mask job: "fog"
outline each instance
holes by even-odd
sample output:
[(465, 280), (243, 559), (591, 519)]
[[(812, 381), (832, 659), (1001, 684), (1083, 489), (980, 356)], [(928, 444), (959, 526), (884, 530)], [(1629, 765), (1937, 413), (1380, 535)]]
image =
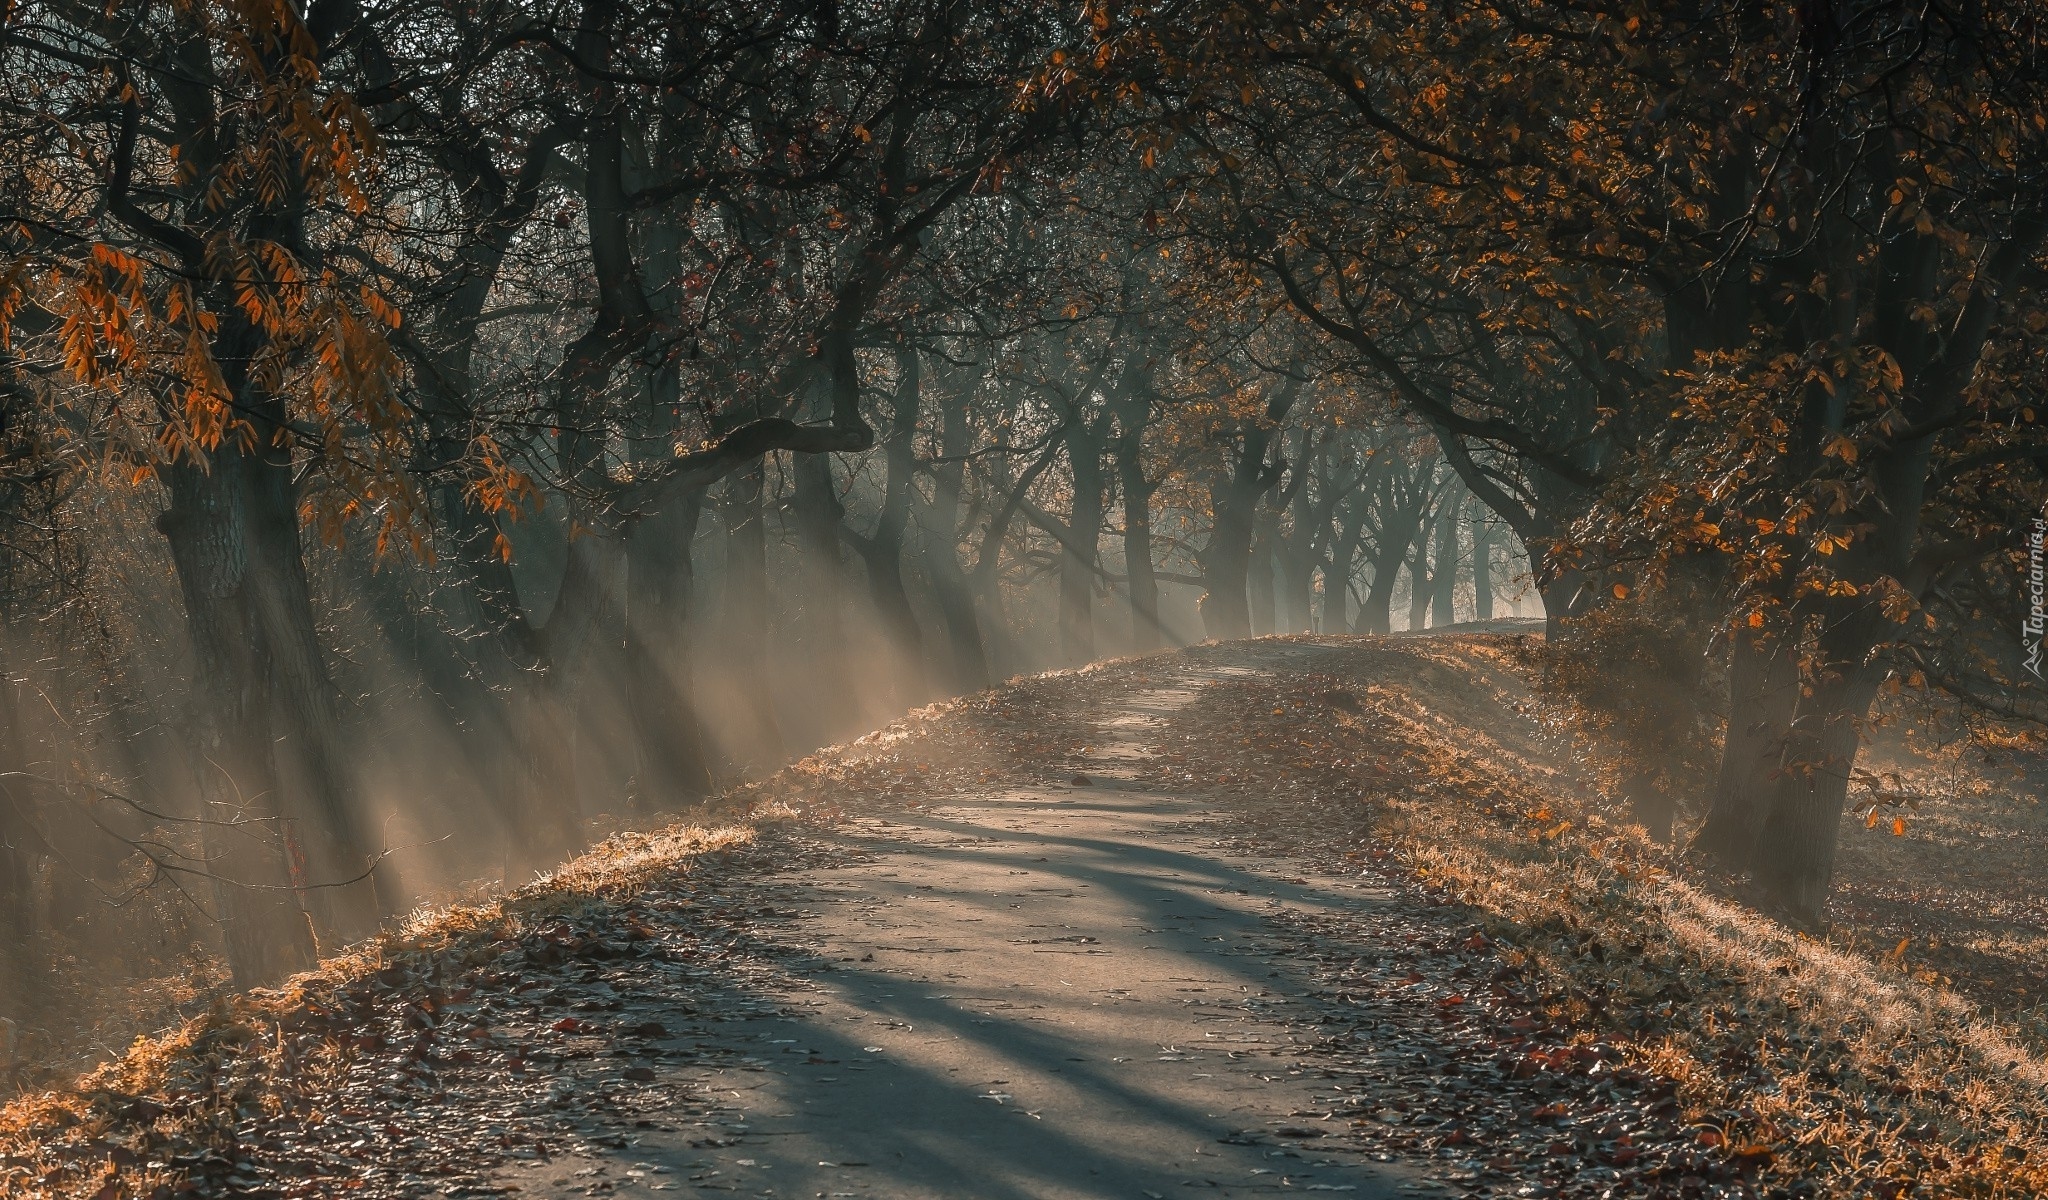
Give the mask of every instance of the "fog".
[[(911, 524), (902, 563), (917, 636), (910, 643), (879, 614), (856, 554), (809, 565), (789, 524), (790, 474), (785, 456), (764, 469), (765, 607), (754, 608), (732, 566), (740, 506), (708, 502), (689, 542), (685, 616), (636, 672), (617, 654), (595, 653), (543, 724), (517, 719), (520, 668), (490, 659), (490, 637), (470, 623), (478, 607), (448, 563), (354, 543), (308, 549), (310, 580), (342, 697), (349, 793), (373, 839), (378, 890), (390, 912), (513, 888), (610, 830), (686, 817), (717, 791), (953, 693), (977, 670), (990, 682), (1069, 665), (1058, 577), (1073, 557), (1057, 539), (1022, 521), (1007, 536), (993, 590), (975, 598), (985, 666), (955, 662), (937, 585), (938, 556), (963, 553), (963, 540)], [(190, 648), (180, 625), (173, 565), (160, 537), (134, 534), (124, 493), (86, 488), (70, 497), (69, 539), (90, 536), (98, 552), (79, 566), (68, 602), (12, 627), (5, 801), (12, 817), (9, 869), (21, 875), (0, 998), (10, 1028), (9, 1079), (27, 1085), (115, 1051), (134, 1035), (170, 1023), (234, 981), (222, 921), (260, 881), (236, 877), (250, 845), (285, 837), (295, 858), (296, 901), (324, 953), (363, 929), (344, 930), (330, 901), (356, 873), (319, 865), (238, 780), (207, 789), (222, 767), (199, 752), (191, 731)], [(1205, 529), (1204, 514), (1162, 508), (1153, 513), (1163, 574), (1156, 623), (1133, 617), (1126, 583), (1102, 564), (1119, 561), (1119, 512), (1100, 543), (1085, 621), (1096, 658), (1203, 637), (1199, 557), (1187, 551)], [(568, 543), (558, 497), (513, 522), (512, 574), (522, 603), (545, 623)], [(884, 496), (852, 458), (835, 468), (851, 533), (872, 527)], [(646, 708), (648, 666), (687, 703), (688, 724), (647, 736), (634, 711)], [(1267, 606), (1259, 632), (1329, 631), (1322, 576), (1305, 613), (1284, 600)], [(1530, 612), (1525, 563), (1498, 554), (1492, 564), (1496, 617)], [(648, 760), (651, 749), (677, 749), (702, 762), (699, 786), (679, 788)], [(1470, 527), (1461, 531), (1456, 620), (1474, 618)], [(279, 738), (279, 787), (304, 793), (307, 763)], [(1070, 484), (1049, 470), (1036, 482), (1049, 509)], [(1401, 628), (1410, 610), (1406, 567), (1391, 606)], [(627, 612), (612, 612), (608, 640), (620, 651)]]

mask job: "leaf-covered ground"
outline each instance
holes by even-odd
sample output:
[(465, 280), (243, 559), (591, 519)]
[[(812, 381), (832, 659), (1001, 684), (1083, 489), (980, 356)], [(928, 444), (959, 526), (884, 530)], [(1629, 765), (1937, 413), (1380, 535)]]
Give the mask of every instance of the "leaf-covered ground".
[[(2037, 1010), (2014, 1011), (2039, 966), (2043, 881), (2020, 856), (2041, 835), (2036, 810), (1978, 771), (1967, 786), (1931, 787), (1904, 835), (1851, 840), (1836, 931), (1823, 941), (1776, 926), (1621, 825), (1565, 759), (1555, 722), (1529, 691), (1530, 647), (1511, 635), (1281, 640), (1208, 647), (1045, 677), (931, 709), (728, 796), (698, 825), (618, 837), (548, 880), (498, 901), (433, 914), (276, 992), (237, 998), (68, 1089), (16, 1102), (0, 1122), (0, 1193), (84, 1197), (495, 1194), (517, 1163), (588, 1161), (566, 1176), (582, 1194), (730, 1186), (633, 1159), (638, 1139), (684, 1138), (709, 1152), (749, 1134), (698, 1081), (757, 1062), (740, 1030), (795, 1013), (779, 1000), (817, 957), (780, 877), (847, 862), (838, 828), (847, 817), (909, 813), (993, 789), (1088, 785), (1091, 773), (1130, 768), (1130, 787), (1198, 804), (1217, 858), (1288, 862), (1303, 880), (1360, 881), (1394, 899), (1350, 915), (1275, 913), (1264, 952), (1291, 986), (1287, 1075), (1317, 1090), (1258, 1143), (1282, 1165), (1315, 1153), (1393, 1164), (1459, 1194), (1529, 1196), (2033, 1196), (2048, 1194), (2048, 1071)], [(1114, 765), (1100, 759), (1103, 716), (1129, 695), (1167, 684), (1196, 690), (1141, 737), (1147, 754)]]
[[(1747, 1178), (1769, 1193), (1855, 1197), (2048, 1195), (2048, 1071), (2040, 1012), (1992, 1005), (2031, 986), (2048, 883), (2028, 855), (2042, 834), (2038, 808), (1987, 783), (1929, 795), (1904, 837), (1846, 828), (1845, 893), (1832, 934), (1822, 941), (1761, 918), (1614, 819), (1613, 808), (1581, 786), (1529, 686), (1531, 646), (1513, 637), (1467, 636), (1303, 646), (1302, 670), (1217, 688), (1183, 720), (1170, 768), (1233, 795), (1250, 838), (1400, 868), (1396, 873), (1473, 920), (1491, 947), (1450, 982), (1418, 982), (1438, 992), (1448, 1022), (1480, 1033), (1459, 1073), (1490, 1051), (1496, 1074), (1435, 1109), (1453, 1132), (1398, 1132), (1397, 1145), (1462, 1148), (1474, 1115), (1528, 1155), (1527, 1122), (1552, 1127), (1550, 1185), (1570, 1194), (1599, 1195), (1615, 1183), (1600, 1166), (1630, 1179), (1618, 1194), (1692, 1194)], [(1640, 1071), (1676, 1086), (1669, 1097), (1585, 1093), (1533, 1108), (1487, 1104), (1496, 1080), (1540, 1069), (1607, 1078)], [(1895, 950), (1898, 937), (1942, 938), (1964, 912), (1977, 928), (1995, 927), (1999, 953), (1980, 953), (1967, 991)], [(1990, 820), (2018, 828), (2012, 841), (1973, 837), (1974, 862), (1957, 870), (1952, 830), (1980, 830)], [(1571, 1046), (1569, 1060), (1538, 1035), (1546, 1030)]]

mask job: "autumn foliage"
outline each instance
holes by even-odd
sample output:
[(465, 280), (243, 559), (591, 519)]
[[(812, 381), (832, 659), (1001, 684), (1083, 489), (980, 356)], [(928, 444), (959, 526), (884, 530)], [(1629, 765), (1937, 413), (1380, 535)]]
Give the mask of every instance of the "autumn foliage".
[(841, 4), (683, 0), (502, 4), (162, 0), (114, 7), (0, 0), (0, 650), (0, 893), (10, 1005), (53, 1060), (82, 1041), (101, 956), (157, 1024), (228, 988), (273, 982), (462, 888), (512, 887), (637, 813), (694, 804), (909, 708), (1024, 673), (1198, 641), (1277, 633), (1380, 634), (1513, 616), (1545, 621), (1525, 665), (1590, 762), (1597, 801), (1798, 927), (1826, 928), (1845, 836), (1904, 834), (1916, 818), (1870, 750), (1911, 706), (1954, 706), (2023, 757), (2038, 737), (2040, 560), (2048, 449), (2038, 384), (2048, 352), (2048, 75), (2032, 5), (1464, 3), (1383, 6), (1276, 0), (1046, 7), (1000, 0)]

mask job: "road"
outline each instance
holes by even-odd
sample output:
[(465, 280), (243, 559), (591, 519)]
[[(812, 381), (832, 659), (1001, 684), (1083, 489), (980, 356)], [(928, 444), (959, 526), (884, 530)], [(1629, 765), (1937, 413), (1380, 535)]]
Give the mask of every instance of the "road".
[(851, 821), (826, 839), (828, 866), (772, 875), (757, 884), (797, 952), (751, 1003), (736, 1003), (715, 1031), (724, 1059), (683, 1052), (690, 1036), (715, 1036), (709, 1028), (680, 1032), (648, 1082), (680, 1102), (612, 1147), (509, 1168), (499, 1178), (529, 1196), (707, 1190), (788, 1197), (983, 1198), (987, 1200), (1343, 1192), (1364, 1199), (1424, 1191), (1421, 1178), (1330, 1136), (1329, 1082), (1299, 1060), (1305, 976), (1272, 942), (1276, 916), (1349, 917), (1395, 902), (1390, 894), (1342, 877), (1302, 878), (1283, 860), (1232, 855), (1198, 800), (1137, 785), (1147, 730), (1190, 701), (1202, 679), (1193, 676), (1119, 699), (1102, 719), (1089, 770), (1066, 786), (993, 790), (904, 815)]

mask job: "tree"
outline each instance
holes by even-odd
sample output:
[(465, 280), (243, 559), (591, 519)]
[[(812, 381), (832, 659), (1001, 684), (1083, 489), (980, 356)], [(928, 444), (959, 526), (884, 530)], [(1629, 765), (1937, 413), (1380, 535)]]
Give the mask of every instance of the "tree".
[[(354, 29), (346, 5), (317, 6), (303, 19), (286, 5), (164, 4), (118, 18), (52, 10), (14, 21), (5, 46), (23, 67), (73, 82), (74, 120), (91, 137), (36, 146), (37, 169), (63, 181), (47, 218), (19, 226), (6, 313), (21, 358), (73, 380), (78, 401), (92, 407), (97, 389), (137, 386), (148, 407), (118, 406), (138, 479), (159, 479), (168, 502), (158, 522), (176, 562), (195, 659), (196, 730), (206, 813), (219, 824), (216, 900), (238, 978), (257, 982), (306, 961), (312, 945), (300, 904), (314, 904), (344, 933), (366, 930), (397, 898), (373, 894), (375, 856), (355, 806), (338, 693), (318, 639), (299, 530), (302, 506), (341, 521), (350, 511), (381, 510), (387, 535), (405, 529), (419, 500), (399, 466), (402, 447), (386, 330), (396, 317), (382, 297), (350, 288), (320, 259), (313, 240), (327, 226), (361, 218), (367, 206), (360, 177), (372, 145), (368, 119), (349, 94), (324, 83), (320, 67)], [(366, 880), (331, 892), (306, 892), (299, 850), (324, 881)]]

